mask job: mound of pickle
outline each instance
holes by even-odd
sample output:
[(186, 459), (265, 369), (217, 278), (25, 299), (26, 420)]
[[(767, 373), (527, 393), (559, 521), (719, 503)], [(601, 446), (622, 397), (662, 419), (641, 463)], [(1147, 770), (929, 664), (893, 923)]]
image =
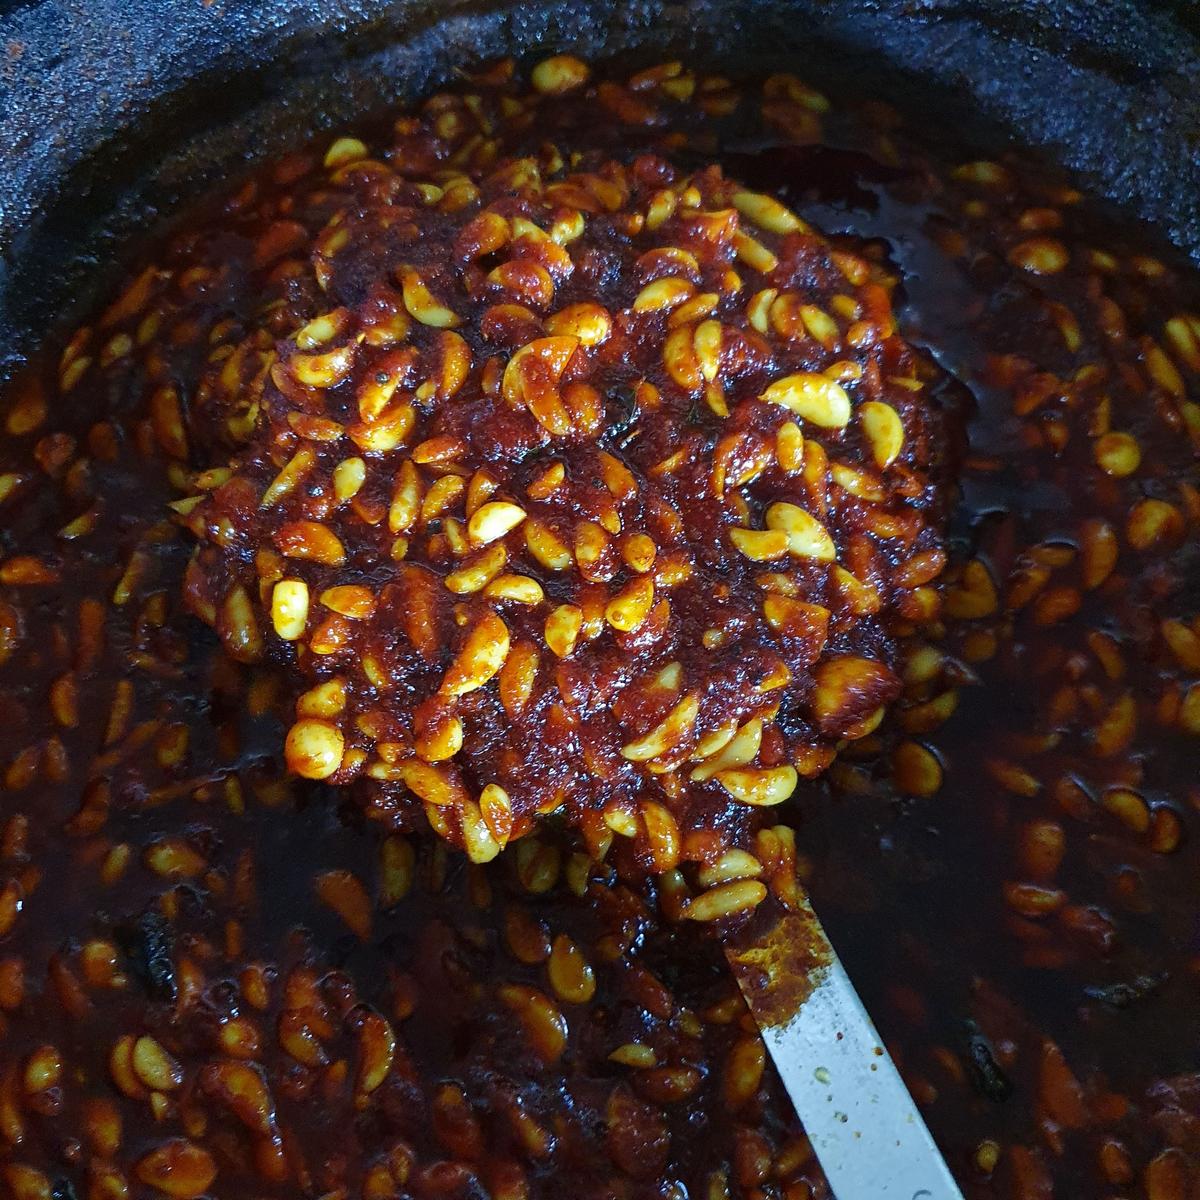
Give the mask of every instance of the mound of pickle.
[[(732, 808), (776, 806), (831, 761), (838, 743), (868, 734), (899, 691), (894, 625), (936, 617), (940, 568), (939, 417), (925, 390), (937, 369), (898, 336), (889, 293), (896, 279), (878, 264), (836, 247), (772, 197), (743, 188), (712, 167), (689, 173), (648, 151), (627, 162), (550, 143), (515, 156), (551, 97), (498, 90), (432, 107), (394, 126), (394, 142), (374, 154), (355, 138), (335, 141), (320, 167), (244, 205), (232, 225), (253, 238), (255, 317), (212, 349), (184, 416), (174, 395), (163, 399), (171, 424), (235, 455), (178, 506), (201, 546), (188, 578), (188, 600), (239, 662), (281, 661), (297, 696), (285, 760), (296, 775), (362, 787), (376, 811), (411, 824), (412, 810), (481, 863), (549, 814), (559, 813), (600, 857), (616, 837), (632, 838), (647, 870), (712, 860), (746, 824)], [(222, 241), (192, 267), (221, 277)]]

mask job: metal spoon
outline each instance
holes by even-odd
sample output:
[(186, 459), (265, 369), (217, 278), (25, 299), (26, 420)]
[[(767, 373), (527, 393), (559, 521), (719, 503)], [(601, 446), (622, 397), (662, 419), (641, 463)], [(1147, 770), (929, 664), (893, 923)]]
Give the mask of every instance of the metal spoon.
[(798, 911), (759, 916), (726, 942), (726, 955), (837, 1200), (963, 1200), (962, 1194), (806, 897)]

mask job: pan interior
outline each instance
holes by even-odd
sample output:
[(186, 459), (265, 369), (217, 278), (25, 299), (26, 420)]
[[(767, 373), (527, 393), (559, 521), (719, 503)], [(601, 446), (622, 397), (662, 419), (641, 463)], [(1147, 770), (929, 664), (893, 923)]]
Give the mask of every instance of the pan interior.
[(1200, 47), (1171, 5), (1123, 0), (1044, 6), (1012, 0), (944, 5), (853, 0), (834, 6), (814, 0), (750, 0), (744, 4), (541, 0), (526, 4), (370, 0), (222, 5), (160, 4), (132, 11), (116, 0), (84, 6), (48, 0), (12, 8), (0, 21), (7, 56), (0, 83), (7, 136), (0, 150), (0, 366), (8, 372), (56, 323), (79, 316), (127, 262), (126, 247), (212, 185), (323, 130), (428, 90), (478, 62), (505, 55), (530, 57), (554, 47), (631, 67), (677, 55), (706, 68), (742, 74), (788, 69), (835, 96), (884, 96), (924, 124), (980, 147), (1018, 139), (1081, 176), (1086, 187), (1160, 229), (1183, 252), (1200, 256), (1200, 161), (1191, 148), (1200, 123)]

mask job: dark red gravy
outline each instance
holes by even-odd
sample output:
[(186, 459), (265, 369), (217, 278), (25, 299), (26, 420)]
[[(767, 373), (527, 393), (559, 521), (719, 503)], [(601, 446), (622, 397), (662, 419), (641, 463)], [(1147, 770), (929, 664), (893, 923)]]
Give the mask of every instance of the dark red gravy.
[[(84, 383), (34, 433), (5, 439), (0, 469), (23, 477), (0, 509), (0, 715), (4, 722), (0, 855), (0, 1178), (13, 1197), (231, 1196), (454, 1197), (802, 1198), (829, 1194), (711, 936), (661, 913), (658, 889), (580, 868), (553, 829), (476, 869), (427, 836), (398, 841), (328, 789), (282, 779), (270, 679), (229, 665), (179, 601), (189, 546), (164, 516), (173, 498), (127, 395)], [(752, 86), (724, 117), (677, 116), (694, 153), (713, 154), (749, 186), (775, 193), (828, 234), (876, 244), (901, 273), (903, 330), (954, 376), (944, 402), (968, 410), (944, 629), (911, 669), (910, 690), (884, 727), (788, 806), (815, 904), (968, 1195), (1021, 1198), (1137, 1196), (1183, 1200), (1200, 1186), (1196, 736), (1200, 736), (1197, 630), (1196, 381), (1200, 335), (1166, 323), (1197, 308), (1194, 278), (1117, 233), (1111, 220), (1030, 164), (956, 172), (967, 157), (930, 152), (877, 109), (763, 124)], [(637, 138), (583, 104), (563, 103), (543, 137), (633, 148)], [(591, 965), (595, 994), (538, 1023), (525, 1001), (572, 974), (575, 953)], [(358, 879), (371, 903), (364, 937), (320, 899), (318, 879)], [(173, 1061), (156, 1090), (123, 1066), (138, 1038), (154, 1039)], [(381, 1015), (397, 1039), (383, 1083), (363, 1089)], [(8, 392), (53, 396), (57, 362), (42, 360)], [(914, 796), (913, 741), (940, 763), (941, 785)], [(1064, 247), (1067, 262), (1050, 273), (1029, 269), (1042, 238)], [(1126, 443), (1096, 443), (1114, 431), (1137, 442), (1137, 468), (1114, 476)], [(99, 520), (83, 537), (58, 532), (94, 506)], [(50, 566), (45, 582), (24, 583), (23, 555)]]

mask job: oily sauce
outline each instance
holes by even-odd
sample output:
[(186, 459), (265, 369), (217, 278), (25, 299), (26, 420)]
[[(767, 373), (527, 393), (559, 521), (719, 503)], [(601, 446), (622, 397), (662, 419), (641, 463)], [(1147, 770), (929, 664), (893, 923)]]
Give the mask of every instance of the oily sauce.
[[(280, 756), (288, 683), (269, 666), (231, 662), (182, 600), (191, 546), (167, 508), (182, 492), (134, 373), (89, 374), (72, 364), (132, 351), (99, 336), (34, 365), (8, 389), (0, 479), (0, 711), (5, 723), (0, 841), (0, 1186), (17, 1199), (132, 1196), (521, 1197), (818, 1197), (828, 1193), (708, 926), (685, 919), (678, 881), (595, 865), (552, 821), (487, 865), (469, 865), (438, 838), (396, 830), (332, 785), (288, 779)], [(1194, 747), (1200, 732), (1196, 614), (1194, 373), (1200, 365), (1194, 282), (1039, 167), (934, 149), (881, 109), (831, 111), (798, 81), (736, 84), (674, 74), (558, 105), (546, 135), (633, 154), (668, 115), (682, 133), (675, 152), (719, 157), (732, 177), (779, 197), (837, 241), (895, 270), (901, 332), (940, 363), (942, 404), (971, 415), (959, 463), (942, 620), (902, 631), (904, 694), (880, 729), (852, 746), (783, 810), (813, 902), (970, 1197), (1190, 1196), (1200, 1151)], [(178, 321), (251, 320), (196, 277)], [(204, 369), (182, 334), (176, 386)]]

